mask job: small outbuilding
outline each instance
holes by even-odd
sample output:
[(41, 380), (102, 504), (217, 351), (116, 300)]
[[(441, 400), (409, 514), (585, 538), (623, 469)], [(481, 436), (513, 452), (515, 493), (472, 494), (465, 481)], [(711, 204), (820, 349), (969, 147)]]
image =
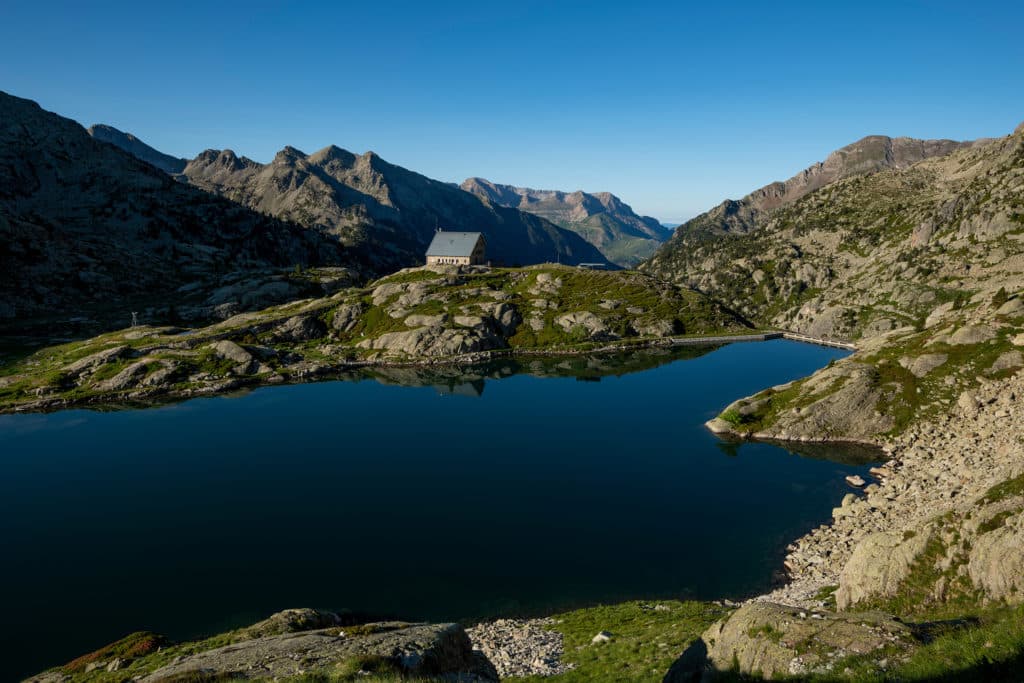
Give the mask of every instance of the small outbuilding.
[(476, 232), (460, 232), (438, 231), (434, 236), (426, 252), (426, 265), (486, 265), (486, 241), (482, 233)]

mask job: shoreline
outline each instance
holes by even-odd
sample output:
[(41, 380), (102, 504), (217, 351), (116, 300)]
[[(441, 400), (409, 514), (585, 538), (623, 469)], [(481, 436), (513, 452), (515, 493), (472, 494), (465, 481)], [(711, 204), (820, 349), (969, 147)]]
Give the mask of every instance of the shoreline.
[(748, 334), (687, 337), (663, 337), (631, 341), (622, 341), (586, 348), (506, 348), (447, 356), (425, 357), (408, 360), (389, 359), (353, 361), (348, 360), (337, 363), (307, 362), (286, 375), (278, 374), (267, 376), (236, 376), (206, 387), (184, 391), (166, 390), (159, 387), (126, 390), (74, 399), (55, 397), (0, 406), (0, 415), (11, 414), (48, 413), (64, 410), (110, 407), (129, 409), (141, 409), (201, 398), (229, 394), (235, 391), (330, 380), (331, 375), (375, 368), (417, 368), (473, 366), (504, 358), (549, 358), (612, 355), (652, 349), (670, 349), (691, 346), (717, 346), (735, 343), (771, 341), (781, 339), (838, 348), (840, 343), (806, 337), (799, 339), (789, 333), (777, 331), (755, 332)]

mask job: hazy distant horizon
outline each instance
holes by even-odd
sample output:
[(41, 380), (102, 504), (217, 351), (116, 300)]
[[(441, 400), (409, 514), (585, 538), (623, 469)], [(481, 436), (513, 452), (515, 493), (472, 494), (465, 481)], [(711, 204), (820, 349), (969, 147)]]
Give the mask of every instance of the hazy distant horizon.
[(188, 7), (115, 2), (98, 7), (69, 3), (21, 3), (8, 9), (0, 29), (0, 88), (84, 124), (104, 123), (131, 133), (165, 153), (190, 158), (207, 148), (228, 149), (265, 163), (287, 144), (310, 153), (332, 143), (355, 152), (374, 151), (389, 161), (436, 179), (457, 183), (470, 176), (537, 188), (613, 192), (642, 214), (675, 223), (776, 180), (783, 180), (867, 134), (962, 139), (1007, 135), (1024, 119), (1024, 52), (1018, 45), (1024, 5), (910, 1), (823, 5), (734, 2), (724, 6), (647, 2), (624, 8), (620, 3), (524, 2), (498, 6), (457, 2), (376, 6), (327, 3), (308, 5), (259, 1)]

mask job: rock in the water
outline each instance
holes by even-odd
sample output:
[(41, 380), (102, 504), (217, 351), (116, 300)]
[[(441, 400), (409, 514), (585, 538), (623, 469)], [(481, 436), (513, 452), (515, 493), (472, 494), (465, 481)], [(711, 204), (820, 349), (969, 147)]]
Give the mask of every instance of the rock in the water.
[(865, 486), (866, 482), (863, 478), (858, 475), (849, 475), (845, 477), (845, 481), (850, 485), (859, 488)]

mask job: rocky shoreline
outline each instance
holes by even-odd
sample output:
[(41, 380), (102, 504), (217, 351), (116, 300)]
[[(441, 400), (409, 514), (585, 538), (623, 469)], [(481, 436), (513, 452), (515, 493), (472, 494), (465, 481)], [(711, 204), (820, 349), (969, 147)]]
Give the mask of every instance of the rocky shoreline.
[(1024, 438), (1018, 428), (1024, 415), (1019, 403), (1024, 394), (1024, 379), (1019, 374), (1007, 380), (984, 381), (978, 390), (963, 393), (954, 412), (921, 424), (890, 441), (879, 444), (891, 459), (875, 471), (878, 480), (864, 488), (862, 497), (851, 493), (833, 512), (833, 519), (792, 543), (784, 564), (791, 580), (786, 585), (751, 600), (758, 602), (778, 602), (806, 608), (823, 608), (827, 603), (820, 596), (822, 589), (840, 585), (841, 576), (859, 542), (872, 533), (891, 532), (902, 534), (951, 510), (970, 507), (992, 487), (1024, 472)]
[(424, 357), (410, 360), (376, 359), (335, 362), (303, 362), (292, 367), (286, 373), (234, 376), (219, 382), (192, 389), (182, 390), (160, 386), (134, 387), (127, 391), (81, 397), (45, 397), (12, 405), (0, 405), (0, 413), (54, 412), (60, 410), (113, 404), (134, 407), (158, 405), (270, 386), (326, 380), (354, 371), (399, 368), (458, 368), (483, 364), (504, 358), (554, 358), (611, 355), (639, 351), (749, 341), (762, 341), (769, 336), (758, 332), (724, 341), (722, 337), (657, 338), (571, 348), (531, 349), (507, 348), (436, 357)]

